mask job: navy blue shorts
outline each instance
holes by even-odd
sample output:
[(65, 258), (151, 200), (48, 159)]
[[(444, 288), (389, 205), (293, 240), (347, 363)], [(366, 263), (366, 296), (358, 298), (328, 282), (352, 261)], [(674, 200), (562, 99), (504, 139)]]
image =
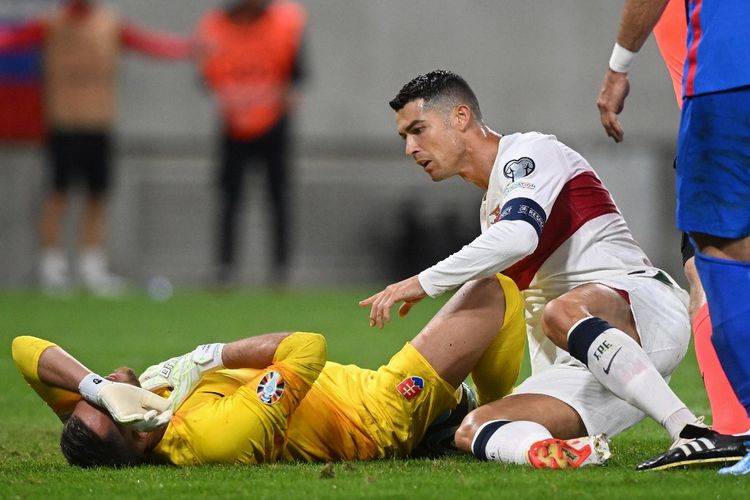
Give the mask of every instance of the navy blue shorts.
[(91, 194), (102, 195), (107, 192), (110, 184), (111, 156), (111, 138), (109, 132), (101, 131), (79, 131), (52, 129), (49, 133), (47, 144), (51, 173), (52, 185), (55, 191), (66, 192), (73, 183), (84, 183)]
[(677, 172), (677, 225), (681, 230), (691, 233), (701, 233), (724, 238), (737, 239), (750, 235), (750, 86), (724, 92), (701, 95), (686, 99), (683, 106), (678, 145)]

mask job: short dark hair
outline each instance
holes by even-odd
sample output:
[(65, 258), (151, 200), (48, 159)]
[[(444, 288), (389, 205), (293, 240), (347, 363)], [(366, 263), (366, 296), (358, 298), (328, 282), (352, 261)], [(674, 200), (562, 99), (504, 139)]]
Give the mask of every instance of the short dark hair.
[(477, 119), (481, 121), (482, 117), (477, 97), (469, 85), (460, 75), (448, 70), (435, 70), (415, 78), (403, 86), (396, 96), (389, 102), (389, 106), (395, 111), (401, 110), (407, 103), (422, 98), (427, 105), (432, 101), (449, 101), (451, 105), (464, 104), (468, 105)]
[(60, 441), (60, 447), (62, 452), (69, 464), (84, 468), (99, 467), (122, 467), (135, 465), (144, 461), (137, 453), (126, 445), (120, 437), (113, 435), (105, 437), (101, 437), (93, 431), (77, 416), (71, 416), (64, 426)]

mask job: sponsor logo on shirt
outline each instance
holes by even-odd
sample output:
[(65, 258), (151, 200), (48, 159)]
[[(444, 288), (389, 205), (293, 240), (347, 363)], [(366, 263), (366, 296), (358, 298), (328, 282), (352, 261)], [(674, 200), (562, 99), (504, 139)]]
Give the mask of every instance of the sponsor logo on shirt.
[(506, 206), (504, 210), (501, 212), (499, 217), (500, 219), (507, 218), (509, 214), (513, 211), (513, 206)]
[(526, 214), (536, 223), (539, 228), (543, 229), (546, 219), (543, 215), (538, 212), (535, 208), (525, 205), (520, 205), (518, 212), (520, 214)]
[(285, 383), (280, 373), (274, 371), (270, 371), (265, 374), (259, 383), (256, 390), (259, 400), (267, 405), (271, 405), (277, 403), (283, 395), (285, 390)]
[(422, 391), (424, 387), (424, 380), (420, 377), (416, 376), (412, 376), (406, 378), (395, 387), (398, 391), (406, 400), (411, 401), (417, 397)]
[(514, 182), (531, 174), (535, 169), (535, 163), (530, 157), (522, 157), (521, 158), (509, 161), (503, 168), (503, 172), (504, 176)]
[(534, 190), (537, 186), (533, 183), (525, 181), (517, 181), (509, 184), (504, 190), (503, 195), (506, 196), (511, 192), (516, 189)]

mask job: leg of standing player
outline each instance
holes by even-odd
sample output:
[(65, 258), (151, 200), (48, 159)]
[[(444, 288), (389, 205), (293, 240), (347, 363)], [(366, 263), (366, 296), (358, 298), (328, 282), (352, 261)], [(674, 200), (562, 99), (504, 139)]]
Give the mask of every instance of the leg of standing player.
[(72, 170), (68, 142), (64, 135), (54, 130), (50, 130), (46, 141), (47, 151), (47, 160), (50, 172), (50, 184), (43, 203), (39, 225), (40, 242), (42, 253), (39, 268), (39, 278), (42, 289), (49, 293), (56, 294), (65, 292), (69, 285), (69, 266), (62, 247), (61, 232), (65, 212), (68, 200), (68, 192)]
[(682, 250), (684, 262), (684, 272), (690, 287), (690, 304), (689, 308), (694, 340), (695, 351), (701, 375), (711, 407), (712, 420), (711, 427), (718, 432), (725, 434), (734, 434), (747, 433), (750, 428), (750, 419), (734, 393), (721, 366), (711, 342), (712, 330), (709, 312), (704, 290), (696, 267), (693, 247), (687, 235), (683, 233), (682, 244)]
[(78, 143), (79, 153), (76, 158), (87, 185), (87, 195), (84, 207), (78, 271), (83, 283), (91, 293), (100, 296), (115, 297), (121, 295), (126, 290), (126, 283), (124, 279), (111, 273), (109, 269), (106, 247), (106, 223), (111, 174), (111, 133), (105, 130), (100, 131), (82, 132), (78, 134)]
[(221, 156), (219, 161), (218, 186), (219, 205), (217, 231), (217, 281), (219, 285), (227, 285), (236, 279), (237, 220), (243, 192), (244, 170), (246, 160), (247, 161), (245, 148), (241, 142), (233, 139), (225, 132), (221, 140)]
[[(689, 233), (697, 248), (695, 261), (706, 295), (712, 323), (712, 342), (723, 369), (738, 399), (747, 412), (750, 406), (750, 330), (747, 326), (750, 321), (750, 221), (747, 210), (747, 200), (750, 195), (750, 148), (747, 143), (750, 133), (747, 116), (750, 111), (750, 91), (746, 86), (722, 92), (692, 96), (684, 101), (679, 137), (677, 171), (677, 220), (679, 228)], [(749, 473), (750, 465), (741, 471), (733, 470), (727, 472), (736, 473)], [(711, 172), (709, 181), (706, 172)]]
[(289, 124), (287, 119), (283, 118), (268, 134), (265, 143), (264, 153), (267, 171), (267, 189), (271, 207), (273, 234), (272, 259), (272, 270), (271, 281), (278, 284), (285, 284), (287, 275), (289, 258), (289, 199), (288, 195), (290, 167), (289, 160), (289, 143), (288, 132)]

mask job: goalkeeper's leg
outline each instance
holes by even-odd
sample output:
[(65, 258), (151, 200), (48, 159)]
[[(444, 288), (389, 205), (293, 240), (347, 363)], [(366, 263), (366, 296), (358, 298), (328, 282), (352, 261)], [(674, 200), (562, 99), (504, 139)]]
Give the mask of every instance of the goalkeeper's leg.
[(476, 388), (477, 404), (482, 405), (502, 398), (510, 393), (519, 374), (523, 353), (526, 329), (523, 311), (523, 300), (517, 287), (513, 281), (506, 277), (498, 274), (497, 278), (504, 292), (505, 304), (505, 310), (502, 328), (471, 371), (472, 379)]

